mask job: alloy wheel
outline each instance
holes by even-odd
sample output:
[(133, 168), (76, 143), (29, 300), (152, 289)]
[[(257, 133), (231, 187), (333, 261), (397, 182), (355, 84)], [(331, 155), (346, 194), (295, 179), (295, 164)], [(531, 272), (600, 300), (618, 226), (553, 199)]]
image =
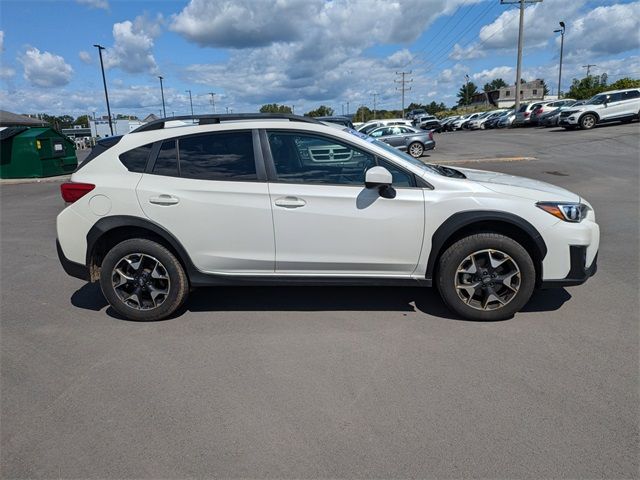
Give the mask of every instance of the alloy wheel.
[(170, 280), (167, 270), (161, 262), (152, 256), (141, 253), (133, 253), (127, 255), (117, 262), (112, 271), (111, 278), (114, 290), (122, 302), (132, 308), (139, 310), (148, 310), (159, 307), (167, 298), (170, 287)]
[(455, 276), (455, 289), (460, 299), (467, 305), (478, 310), (494, 310), (504, 307), (517, 295), (521, 285), (521, 275), (519, 267), (512, 257), (503, 252), (493, 249), (486, 249), (477, 251), (466, 257), (457, 268)]

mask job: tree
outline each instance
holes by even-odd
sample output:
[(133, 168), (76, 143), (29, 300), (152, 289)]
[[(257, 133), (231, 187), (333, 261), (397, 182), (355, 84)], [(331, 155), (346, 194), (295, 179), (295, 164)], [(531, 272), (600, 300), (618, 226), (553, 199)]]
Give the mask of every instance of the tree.
[(291, 114), (292, 110), (289, 106), (285, 105), (281, 105), (274, 103), (270, 104), (266, 104), (261, 107), (259, 111), (262, 113), (286, 113)]
[(331, 108), (324, 105), (322, 105), (315, 110), (310, 111), (304, 114), (306, 116), (316, 117), (325, 116), (331, 116), (334, 114), (334, 110)]
[(90, 117), (87, 115), (82, 115), (77, 117), (73, 123), (73, 125), (78, 125), (89, 128), (89, 121)]
[(461, 105), (467, 105), (471, 103), (472, 96), (478, 92), (477, 87), (473, 82), (464, 83), (461, 87), (457, 95), (459, 99), (458, 104)]
[(508, 86), (506, 82), (501, 78), (497, 78), (488, 83), (484, 84), (483, 91), (486, 92), (497, 90), (502, 87), (506, 87)]
[(549, 89), (546, 84), (544, 80), (545, 79), (540, 79), (540, 81), (543, 87), (543, 95), (545, 96), (549, 94), (550, 93)]
[(600, 76), (591, 75), (580, 79), (574, 79), (570, 88), (566, 96), (577, 100), (590, 98), (595, 95), (604, 91), (631, 88), (640, 88), (640, 79), (622, 78), (607, 86), (608, 78), (605, 73)]

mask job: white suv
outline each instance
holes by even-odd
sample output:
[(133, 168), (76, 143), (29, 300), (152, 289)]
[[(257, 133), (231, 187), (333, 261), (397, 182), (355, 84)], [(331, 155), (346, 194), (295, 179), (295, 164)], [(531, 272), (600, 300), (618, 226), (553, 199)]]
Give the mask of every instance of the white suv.
[(640, 88), (633, 88), (631, 89), (617, 90), (606, 92), (596, 95), (584, 104), (574, 108), (570, 108), (560, 113), (559, 125), (567, 129), (572, 129), (578, 127), (582, 129), (592, 129), (596, 124), (615, 121), (630, 122), (634, 119), (640, 118)]
[(576, 194), (542, 182), (502, 174), (426, 164), (386, 144), (347, 128), (339, 130), (306, 117), (247, 114), (194, 117), (191, 124), (172, 128), (162, 120), (151, 122), (118, 139), (109, 139), (60, 187), (64, 200), (70, 203), (57, 217), (58, 254), (66, 273), (90, 282), (99, 281), (105, 297), (116, 311), (130, 319), (153, 320), (167, 317), (180, 307), (192, 286), (290, 284), (300, 285), (435, 285), (448, 306), (464, 318), (482, 320), (506, 319), (525, 306), (535, 287), (555, 287), (580, 284), (595, 272), (600, 232), (590, 205)]

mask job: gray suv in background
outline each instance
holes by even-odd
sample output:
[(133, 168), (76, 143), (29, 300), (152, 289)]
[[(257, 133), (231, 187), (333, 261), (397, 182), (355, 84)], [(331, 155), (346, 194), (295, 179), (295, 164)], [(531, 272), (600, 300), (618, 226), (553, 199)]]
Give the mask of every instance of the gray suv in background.
[(421, 157), (426, 150), (431, 150), (435, 148), (435, 142), (433, 138), (433, 134), (431, 130), (424, 131), (412, 127), (395, 125), (397, 126), (386, 126), (375, 129), (368, 133), (368, 135), (384, 142), (400, 150), (408, 152), (412, 157), (417, 158)]

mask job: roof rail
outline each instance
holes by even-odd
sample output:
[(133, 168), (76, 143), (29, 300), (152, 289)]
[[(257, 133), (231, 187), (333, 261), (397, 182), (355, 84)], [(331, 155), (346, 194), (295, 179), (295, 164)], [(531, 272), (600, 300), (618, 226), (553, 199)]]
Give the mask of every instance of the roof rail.
[(287, 119), (292, 122), (321, 123), (311, 117), (306, 117), (297, 115), (280, 113), (240, 113), (238, 114), (213, 114), (195, 115), (179, 116), (155, 120), (142, 125), (131, 132), (132, 133), (162, 129), (164, 128), (166, 122), (177, 121), (182, 121), (197, 120), (199, 125), (216, 124), (226, 121), (243, 120), (276, 119)]

